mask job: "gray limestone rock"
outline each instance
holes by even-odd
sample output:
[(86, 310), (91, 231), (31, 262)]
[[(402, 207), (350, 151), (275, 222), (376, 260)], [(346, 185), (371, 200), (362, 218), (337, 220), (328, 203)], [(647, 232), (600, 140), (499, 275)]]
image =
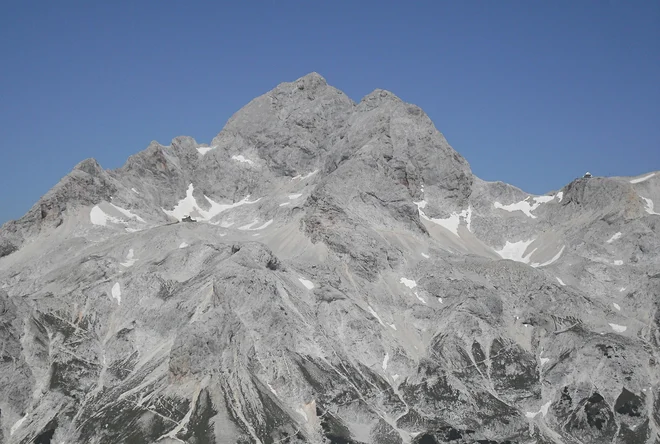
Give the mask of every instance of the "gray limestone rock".
[(153, 142), (116, 170), (104, 170), (91, 158), (80, 163), (22, 217), (0, 228), (0, 442), (107, 443), (351, 443), (378, 444), (489, 443), (655, 443), (660, 439), (660, 172), (636, 177), (580, 178), (545, 196), (534, 196), (502, 182), (486, 182), (474, 176), (466, 160), (453, 149), (422, 110), (378, 88), (356, 104), (315, 72), (260, 96), (238, 111), (209, 145), (179, 136), (166, 146)]

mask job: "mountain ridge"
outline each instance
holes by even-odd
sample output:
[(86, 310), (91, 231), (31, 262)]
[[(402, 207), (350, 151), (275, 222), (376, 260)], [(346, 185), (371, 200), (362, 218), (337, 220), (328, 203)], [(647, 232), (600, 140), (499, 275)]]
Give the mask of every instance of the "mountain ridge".
[(3, 349), (0, 379), (0, 441), (19, 443), (52, 437), (52, 442), (329, 443), (544, 443), (657, 442), (660, 428), (660, 324), (658, 267), (660, 263), (660, 173), (652, 172), (633, 178), (578, 178), (560, 189), (537, 197), (508, 184), (480, 180), (421, 109), (384, 90), (375, 90), (356, 104), (315, 72), (260, 95), (234, 114), (210, 144), (198, 144), (192, 137), (178, 136), (166, 147), (154, 141), (115, 170), (104, 170), (93, 158), (82, 161), (21, 218), (0, 227), (0, 320)]

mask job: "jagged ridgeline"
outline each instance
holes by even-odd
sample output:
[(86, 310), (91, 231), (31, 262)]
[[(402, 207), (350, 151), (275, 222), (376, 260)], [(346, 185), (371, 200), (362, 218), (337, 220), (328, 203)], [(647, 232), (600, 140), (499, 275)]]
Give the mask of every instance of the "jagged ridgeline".
[(0, 443), (250, 443), (418, 444), (503, 443), (658, 443), (660, 421), (660, 173), (650, 172), (636, 178), (584, 176), (544, 196), (533, 196), (505, 183), (479, 180), (421, 109), (379, 89), (357, 103), (313, 73), (259, 96), (235, 114), (208, 146), (182, 136), (165, 146), (154, 142), (115, 170), (104, 170), (92, 158), (81, 162), (20, 219), (6, 223), (0, 231)]

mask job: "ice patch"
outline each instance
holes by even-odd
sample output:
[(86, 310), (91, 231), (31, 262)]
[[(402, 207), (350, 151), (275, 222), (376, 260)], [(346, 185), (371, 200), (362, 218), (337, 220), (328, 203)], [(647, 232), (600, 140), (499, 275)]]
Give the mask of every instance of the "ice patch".
[(620, 238), (621, 238), (622, 234), (621, 232), (618, 232), (613, 235), (612, 236), (608, 241), (607, 239), (607, 243), (611, 243), (616, 240)]
[(390, 327), (396, 331), (397, 329), (396, 325), (393, 323), (388, 325), (390, 326)]
[(180, 249), (185, 248), (189, 246), (190, 245), (185, 242), (183, 242), (179, 245), (178, 249), (179, 247)]
[(313, 283), (305, 278), (299, 277), (299, 281), (308, 289), (310, 290), (314, 288), (315, 287)]
[(121, 299), (121, 294), (120, 285), (117, 281), (113, 286), (111, 290), (112, 298), (116, 300), (118, 304), (119, 305), (120, 305)]
[(208, 210), (202, 210), (197, 203), (193, 195), (194, 188), (191, 182), (186, 192), (186, 197), (178, 202), (172, 211), (163, 209), (164, 212), (180, 221), (186, 216), (196, 213), (198, 220), (207, 221), (227, 210), (248, 204), (253, 204), (259, 201), (260, 198), (254, 201), (249, 201), (249, 195), (242, 200), (231, 204), (220, 204), (203, 195), (211, 206)]
[(126, 261), (119, 264), (125, 267), (129, 267), (133, 265), (136, 261), (137, 259), (134, 258), (134, 251), (133, 249), (129, 249), (129, 251), (126, 257)]
[(279, 207), (290, 205), (290, 202), (285, 202), (278, 205), (281, 206)]
[(512, 242), (506, 241), (504, 247), (500, 250), (495, 250), (496, 253), (500, 255), (504, 259), (508, 259), (524, 263), (529, 263), (529, 257), (535, 250), (532, 251), (525, 255), (525, 251), (527, 250), (529, 246), (536, 239), (532, 239), (527, 241), (522, 241)]
[(385, 326), (385, 325), (379, 316), (371, 306), (368, 306), (368, 308), (370, 312), (378, 321), (381, 325)]
[[(533, 197), (529, 196), (524, 200), (516, 203), (504, 205), (498, 202), (494, 202), (494, 208), (500, 209), (511, 212), (520, 211), (532, 219), (537, 217), (531, 213), (543, 203), (551, 202), (556, 196), (539, 196)], [(530, 203), (530, 197), (535, 203)], [(563, 193), (562, 196), (563, 199)]]
[(470, 205), (468, 209), (464, 210), (459, 213), (454, 212), (450, 214), (449, 218), (440, 219), (442, 218), (431, 218), (426, 215), (421, 209), (418, 210), (420, 217), (434, 223), (439, 225), (447, 229), (453, 233), (458, 236), (458, 228), (461, 222), (461, 218), (465, 220), (468, 231), (471, 231), (471, 225), (472, 209)]
[(619, 292), (622, 292), (626, 290), (626, 287), (621, 287), (619, 290)]
[(421, 253), (421, 255), (425, 258), (430, 258), (430, 257), (429, 255), (425, 253)]
[(302, 196), (302, 194), (300, 193), (296, 194), (291, 194), (287, 197), (291, 200), (294, 200)]
[(196, 148), (198, 152), (202, 155), (206, 154), (209, 151), (213, 149), (217, 148), (217, 146), (213, 146), (209, 147), (200, 147)]
[(552, 258), (550, 260), (543, 263), (532, 263), (531, 266), (536, 268), (539, 267), (543, 267), (551, 264), (558, 260), (561, 256), (566, 246), (562, 246), (561, 250)]
[(610, 326), (614, 331), (619, 332), (623, 332), (627, 330), (627, 326), (624, 326), (612, 323), (609, 323)]
[(426, 207), (427, 203), (427, 201), (423, 200), (417, 202), (413, 202), (418, 208), (419, 209), (424, 209)]
[(623, 261), (621, 260), (616, 260), (612, 263), (614, 263), (614, 265), (619, 265), (617, 266), (623, 265)]
[(542, 406), (538, 412), (526, 412), (526, 417), (529, 418), (533, 418), (540, 414), (544, 417), (546, 416), (549, 408), (551, 404), (551, 401), (548, 401), (547, 403)]
[(236, 155), (232, 156), (232, 159), (238, 161), (242, 163), (254, 164), (254, 162), (253, 161), (246, 158), (242, 155)]
[(400, 279), (400, 283), (411, 289), (415, 288), (417, 286), (416, 281), (401, 277), (403, 278)]
[(22, 424), (27, 418), (27, 414), (21, 418), (13, 425), (12, 426), (10, 430), (10, 436), (14, 434), (20, 427)]
[(619, 304), (615, 303), (613, 303), (614, 308), (619, 311), (621, 310), (621, 308)]
[(655, 212), (654, 209), (654, 203), (651, 199), (640, 196), (646, 202), (645, 211), (650, 214), (653, 215), (660, 215), (660, 213)]
[(560, 203), (563, 199), (563, 192), (561, 191), (559, 192), (558, 192), (556, 196), (555, 196)]
[(642, 177), (630, 180), (630, 183), (633, 184), (640, 183), (645, 181), (649, 179), (654, 176), (655, 176), (656, 173), (654, 172), (655, 173), (651, 173)]
[(561, 278), (557, 277), (556, 278), (560, 285), (565, 286), (565, 283), (563, 282)]
[(132, 191), (137, 194), (139, 195), (139, 193), (135, 188), (131, 188), (131, 192)]
[(387, 369), (387, 366), (389, 358), (389, 354), (386, 353), (385, 357), (384, 357), (382, 365), (382, 369), (385, 370)]

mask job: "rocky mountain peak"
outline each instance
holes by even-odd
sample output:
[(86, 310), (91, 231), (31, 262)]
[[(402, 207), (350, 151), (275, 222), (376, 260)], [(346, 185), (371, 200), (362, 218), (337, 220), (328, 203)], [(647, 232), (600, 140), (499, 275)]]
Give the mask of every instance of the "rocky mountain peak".
[(242, 107), (208, 145), (181, 135), (166, 146), (153, 142), (117, 170), (104, 170), (93, 158), (81, 162), (21, 218), (0, 228), (0, 442), (134, 443), (298, 443), (393, 444), (542, 442), (547, 443), (653, 443), (660, 433), (660, 318), (658, 269), (660, 246), (660, 175), (578, 179), (558, 190), (537, 197), (505, 183), (480, 180), (419, 107), (406, 103), (388, 91), (375, 90), (356, 104), (315, 72), (280, 85)]

